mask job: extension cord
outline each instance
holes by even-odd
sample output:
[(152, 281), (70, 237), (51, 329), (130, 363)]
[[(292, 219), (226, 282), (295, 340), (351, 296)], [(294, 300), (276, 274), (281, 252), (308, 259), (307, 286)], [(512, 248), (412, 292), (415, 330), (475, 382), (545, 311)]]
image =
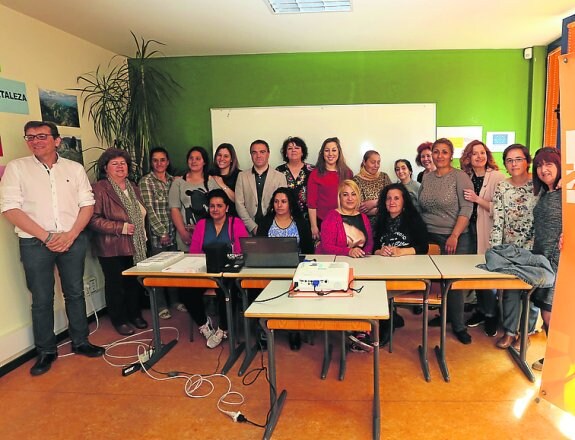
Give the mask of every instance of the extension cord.
[(239, 411), (235, 412), (227, 411), (222, 410), (223, 413), (227, 415), (232, 419), (234, 423), (242, 423), (247, 421), (247, 420), (243, 414)]

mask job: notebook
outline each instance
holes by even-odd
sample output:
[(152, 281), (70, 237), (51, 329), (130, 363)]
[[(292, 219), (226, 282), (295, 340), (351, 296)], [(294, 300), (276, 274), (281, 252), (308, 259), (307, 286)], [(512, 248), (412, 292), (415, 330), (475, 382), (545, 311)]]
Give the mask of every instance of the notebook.
[(261, 268), (273, 267), (278, 268), (296, 268), (304, 256), (299, 255), (297, 239), (294, 237), (241, 237), (240, 241), (242, 252), (244, 256), (244, 267)]

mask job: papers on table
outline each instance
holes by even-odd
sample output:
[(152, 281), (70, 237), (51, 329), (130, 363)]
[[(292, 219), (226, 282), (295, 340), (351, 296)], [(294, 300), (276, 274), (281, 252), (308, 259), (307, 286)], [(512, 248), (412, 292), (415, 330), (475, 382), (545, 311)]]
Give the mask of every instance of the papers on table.
[(180, 260), (173, 264), (163, 269), (162, 272), (179, 273), (203, 273), (207, 272), (207, 269), (205, 256), (185, 256)]
[(139, 268), (154, 269), (159, 270), (164, 268), (170, 265), (175, 263), (184, 257), (184, 253), (177, 251), (165, 251), (137, 263), (137, 267)]

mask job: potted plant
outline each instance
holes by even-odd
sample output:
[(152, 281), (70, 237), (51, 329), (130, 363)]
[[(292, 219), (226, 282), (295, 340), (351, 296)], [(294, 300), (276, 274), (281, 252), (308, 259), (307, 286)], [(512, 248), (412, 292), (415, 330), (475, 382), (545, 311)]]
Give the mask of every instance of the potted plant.
[(82, 112), (88, 111), (88, 118), (93, 120), (95, 135), (102, 144), (127, 150), (132, 158), (132, 176), (136, 181), (149, 171), (149, 148), (159, 144), (155, 128), (159, 120), (161, 104), (172, 97), (181, 88), (170, 75), (157, 68), (149, 59), (160, 54), (158, 50), (152, 49), (152, 45), (164, 45), (160, 41), (140, 39), (131, 31), (136, 47), (135, 57), (124, 57), (114, 56), (110, 61), (106, 70), (98, 66), (95, 71), (80, 76), (76, 79), (81, 87), (72, 89), (79, 92), (83, 101)]

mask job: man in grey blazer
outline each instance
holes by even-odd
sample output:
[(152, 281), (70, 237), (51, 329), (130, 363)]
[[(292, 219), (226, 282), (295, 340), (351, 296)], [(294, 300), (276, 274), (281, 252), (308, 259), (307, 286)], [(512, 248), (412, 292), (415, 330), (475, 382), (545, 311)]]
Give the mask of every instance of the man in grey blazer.
[(252, 235), (256, 234), (259, 221), (265, 215), (274, 191), (280, 187), (287, 187), (287, 182), (284, 174), (273, 169), (269, 169), (269, 161), (270, 151), (268, 143), (263, 140), (254, 140), (250, 146), (250, 153), (253, 165), (251, 169), (240, 172), (237, 181), (235, 191), (235, 204), (238, 215), (243, 221), (247, 229)]

